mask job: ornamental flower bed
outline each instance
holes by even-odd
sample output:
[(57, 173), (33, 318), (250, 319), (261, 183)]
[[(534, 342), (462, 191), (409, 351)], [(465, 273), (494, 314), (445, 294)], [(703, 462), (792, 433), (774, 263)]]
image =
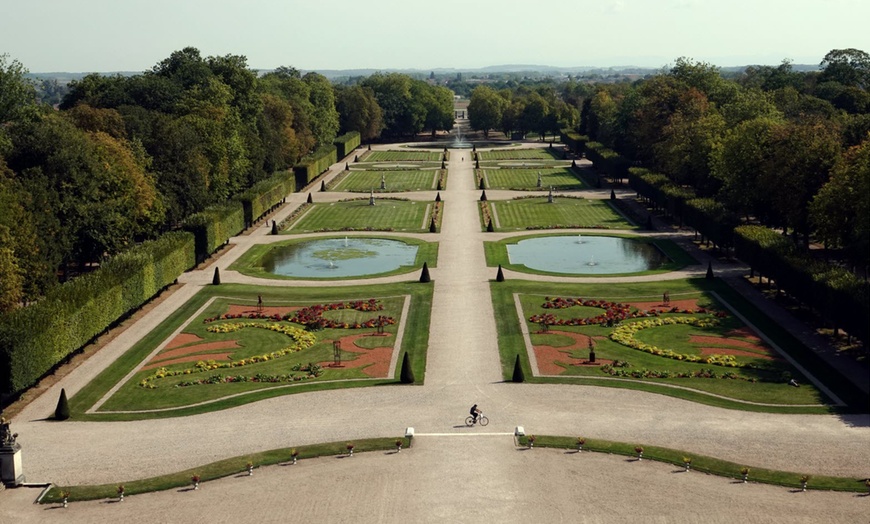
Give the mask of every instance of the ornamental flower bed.
[[(545, 297), (545, 301), (541, 307), (545, 309), (565, 309), (576, 306), (583, 306), (604, 309), (605, 313), (592, 317), (580, 317), (568, 319), (560, 319), (549, 313), (529, 316), (529, 321), (534, 323), (553, 322), (548, 325), (573, 326), (596, 325), (612, 325), (627, 319), (640, 318), (659, 315), (654, 310), (644, 311), (636, 309), (628, 304), (599, 300), (595, 300), (579, 298)], [(686, 313), (705, 312), (707, 311), (679, 310), (673, 307), (675, 313)]]
[(395, 318), (387, 316), (380, 316), (361, 322), (349, 323), (332, 320), (323, 317), (323, 312), (345, 309), (351, 309), (362, 312), (379, 311), (384, 309), (383, 305), (373, 298), (366, 301), (358, 301), (342, 303), (324, 304), (319, 304), (305, 307), (284, 316), (284, 320), (303, 325), (310, 329), (323, 329), (327, 328), (340, 329), (358, 329), (378, 327), (380, 321), (384, 325), (390, 325), (395, 324)]

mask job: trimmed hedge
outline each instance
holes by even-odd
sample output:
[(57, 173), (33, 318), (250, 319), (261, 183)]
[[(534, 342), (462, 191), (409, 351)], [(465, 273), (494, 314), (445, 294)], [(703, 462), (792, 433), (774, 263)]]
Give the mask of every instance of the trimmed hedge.
[(203, 211), (192, 215), (183, 222), (182, 228), (193, 233), (195, 240), (196, 263), (202, 262), (214, 252), (231, 237), (236, 235), (243, 231), (245, 225), (243, 204), (238, 200), (211, 206)]
[(602, 143), (596, 142), (586, 142), (585, 146), (587, 158), (592, 161), (594, 165), (606, 173), (610, 178), (621, 180), (628, 177), (629, 169), (631, 165), (631, 161), (614, 151), (606, 147)]
[(586, 143), (589, 141), (589, 137), (585, 135), (582, 135), (570, 129), (562, 129), (560, 132), (560, 140), (567, 146), (569, 150), (578, 155), (584, 151)]
[(30, 306), (12, 312), (0, 318), (0, 392), (16, 394), (30, 387), (71, 354), (88, 343), (123, 317), (149, 300), (195, 263), (193, 234), (185, 232), (171, 232), (156, 240), (144, 243), (114, 257), (96, 271), (69, 281), (51, 291), (45, 298)]
[(248, 227), (279, 205), (286, 196), (295, 190), (295, 176), (290, 170), (277, 173), (271, 177), (256, 184), (236, 197), (243, 205), (245, 226)]
[(328, 145), (320, 148), (316, 151), (302, 158), (298, 164), (293, 169), (295, 176), (297, 190), (301, 190), (322, 173), (328, 170), (331, 165), (337, 162), (337, 149), (335, 145)]
[(336, 155), (338, 159), (344, 158), (346, 156), (352, 151), (359, 147), (361, 143), (360, 133), (357, 131), (352, 131), (335, 138), (333, 142), (337, 149)]

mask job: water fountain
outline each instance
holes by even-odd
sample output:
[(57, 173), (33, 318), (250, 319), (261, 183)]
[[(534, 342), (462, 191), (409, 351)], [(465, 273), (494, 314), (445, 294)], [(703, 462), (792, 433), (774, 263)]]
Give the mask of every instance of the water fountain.
[(653, 244), (642, 240), (598, 235), (580, 235), (574, 234), (538, 236), (522, 239), (515, 243), (508, 243), (506, 246), (510, 263), (524, 266), (530, 269), (558, 274), (627, 274), (656, 269), (669, 262), (668, 258)]
[(462, 136), (461, 126), (456, 126), (457, 134), (454, 138), (451, 148), (464, 149), (471, 148), (472, 146), (471, 142), (465, 140)]
[(328, 278), (373, 275), (392, 271), (406, 266), (411, 270), (415, 263), (418, 247), (397, 240), (346, 236), (334, 238), (315, 239), (291, 242), (276, 246), (263, 255), (257, 262), (265, 272), (281, 276), (297, 278)]
[(578, 244), (582, 244), (584, 243), (582, 239), (582, 234), (578, 234), (578, 237), (576, 243)]
[(592, 255), (587, 265), (590, 266), (595, 266), (598, 264), (595, 261), (594, 255)]
[(344, 247), (348, 247), (348, 238), (346, 235), (344, 238)]

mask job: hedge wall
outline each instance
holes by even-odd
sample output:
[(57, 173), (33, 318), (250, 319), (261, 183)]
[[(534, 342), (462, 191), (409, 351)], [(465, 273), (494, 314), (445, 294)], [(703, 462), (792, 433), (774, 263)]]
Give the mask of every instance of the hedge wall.
[(195, 240), (196, 261), (198, 263), (204, 260), (214, 252), (231, 237), (236, 235), (244, 229), (244, 210), (241, 202), (236, 200), (223, 204), (210, 206), (203, 211), (190, 216), (182, 224), (182, 228), (193, 233)]
[(358, 147), (360, 146), (361, 142), (360, 132), (356, 131), (352, 131), (336, 138), (333, 142), (337, 149), (337, 154), (336, 152), (337, 159), (343, 158)]
[(582, 135), (570, 129), (562, 129), (560, 132), (560, 140), (567, 146), (569, 150), (578, 155), (584, 151), (586, 143), (589, 141), (589, 137), (585, 135)]
[(165, 235), (157, 240), (144, 243), (116, 256), (94, 272), (69, 281), (51, 291), (45, 298), (30, 306), (12, 312), (0, 318), (0, 393), (16, 394), (33, 385), (43, 376), (72, 353), (85, 345), (124, 316), (142, 305), (194, 264), (194, 236), (185, 232), (173, 232)]
[(306, 186), (319, 175), (329, 169), (331, 165), (337, 162), (337, 147), (332, 145), (322, 147), (313, 153), (302, 158), (298, 164), (293, 168), (296, 182), (296, 188), (300, 189)]
[(606, 147), (602, 143), (596, 142), (585, 142), (586, 157), (592, 161), (595, 166), (603, 171), (612, 178), (620, 180), (628, 176), (631, 161), (614, 151)]
[(281, 203), (283, 199), (295, 189), (295, 176), (290, 170), (277, 173), (271, 177), (256, 184), (236, 197), (243, 205), (245, 227), (249, 227), (267, 213)]

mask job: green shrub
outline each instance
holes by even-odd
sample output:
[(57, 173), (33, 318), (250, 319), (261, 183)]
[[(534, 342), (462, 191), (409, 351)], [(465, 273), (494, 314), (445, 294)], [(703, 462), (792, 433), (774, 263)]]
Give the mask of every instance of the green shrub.
[(411, 384), (415, 382), (415, 378), (413, 372), (410, 362), (409, 356), (407, 352), (405, 352), (403, 357), (401, 370), (400, 375), (400, 381), (405, 384)]
[(249, 226), (273, 209), (289, 194), (293, 192), (295, 181), (293, 171), (283, 171), (257, 183), (253, 186), (236, 197), (243, 205), (245, 226)]
[(240, 233), (244, 228), (244, 211), (242, 203), (238, 201), (231, 201), (224, 204), (211, 206), (202, 211), (187, 218), (182, 225), (184, 229), (191, 232), (195, 238), (196, 261), (201, 262), (213, 253), (231, 237)]
[(316, 151), (302, 158), (298, 164), (293, 168), (297, 190), (302, 189), (318, 176), (325, 171), (333, 164), (337, 162), (337, 148), (333, 145), (328, 145), (320, 148)]
[(70, 418), (70, 410), (68, 401), (67, 396), (63, 387), (58, 402), (55, 412), (55, 419), (61, 421), (66, 420)]
[(337, 149), (336, 154), (337, 158), (343, 158), (356, 148), (360, 146), (361, 142), (360, 132), (356, 131), (352, 131), (335, 138), (333, 142)]

